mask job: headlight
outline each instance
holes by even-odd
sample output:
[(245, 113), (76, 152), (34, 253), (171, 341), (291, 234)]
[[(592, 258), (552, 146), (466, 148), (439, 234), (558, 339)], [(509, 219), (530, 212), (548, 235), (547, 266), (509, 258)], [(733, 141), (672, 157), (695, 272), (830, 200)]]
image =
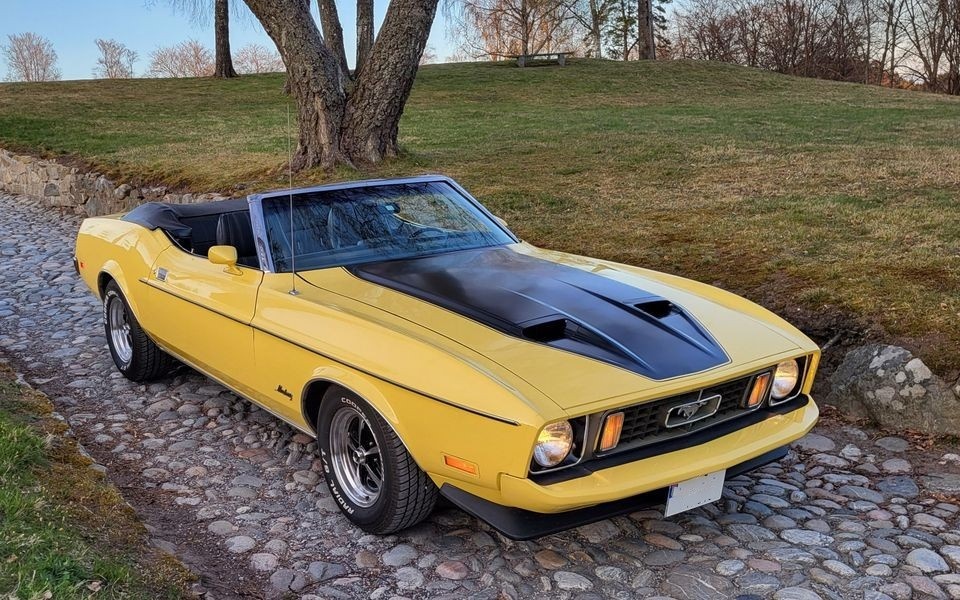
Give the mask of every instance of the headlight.
[(771, 393), (773, 398), (780, 400), (784, 399), (793, 391), (797, 384), (799, 377), (799, 367), (796, 360), (791, 359), (777, 364)]
[(541, 431), (534, 449), (534, 459), (538, 465), (547, 468), (558, 466), (569, 454), (573, 445), (573, 430), (571, 425), (567, 420), (546, 425)]

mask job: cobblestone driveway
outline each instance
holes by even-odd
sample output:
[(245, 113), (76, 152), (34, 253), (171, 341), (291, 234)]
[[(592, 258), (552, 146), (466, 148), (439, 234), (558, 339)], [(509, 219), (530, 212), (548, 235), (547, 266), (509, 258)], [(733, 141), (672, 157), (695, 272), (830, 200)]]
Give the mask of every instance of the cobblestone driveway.
[(840, 598), (960, 598), (960, 538), (958, 506), (934, 497), (914, 474), (905, 442), (848, 428), (842, 434), (856, 442), (840, 447), (826, 437), (811, 436), (782, 462), (728, 482), (722, 501), (666, 521), (657, 510), (643, 511), (530, 543), (512, 543), (456, 509), (440, 508), (427, 523), (392, 537), (365, 536), (340, 516), (318, 473), (312, 440), (185, 368), (168, 381), (137, 387), (117, 374), (104, 344), (99, 305), (73, 274), (71, 258), (78, 220), (42, 209), (27, 199), (0, 195), (0, 350), (41, 389), (47, 392), (80, 438), (154, 530), (156, 544), (221, 577), (207, 583), (213, 597), (270, 596), (284, 592), (324, 597), (633, 598), (664, 596), (679, 599), (726, 597), (791, 599)]

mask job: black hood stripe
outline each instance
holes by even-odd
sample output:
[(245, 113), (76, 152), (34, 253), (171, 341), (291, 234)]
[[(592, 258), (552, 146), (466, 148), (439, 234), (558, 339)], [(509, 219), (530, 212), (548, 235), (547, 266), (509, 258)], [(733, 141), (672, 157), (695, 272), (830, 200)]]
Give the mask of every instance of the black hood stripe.
[(503, 246), (454, 252), (412, 259), (388, 261), (353, 266), (348, 269), (358, 277), (450, 310), (512, 336), (576, 353), (622, 367), (652, 379), (661, 380), (703, 371), (729, 362), (728, 356), (710, 334), (682, 308), (654, 294), (594, 273), (519, 253)]

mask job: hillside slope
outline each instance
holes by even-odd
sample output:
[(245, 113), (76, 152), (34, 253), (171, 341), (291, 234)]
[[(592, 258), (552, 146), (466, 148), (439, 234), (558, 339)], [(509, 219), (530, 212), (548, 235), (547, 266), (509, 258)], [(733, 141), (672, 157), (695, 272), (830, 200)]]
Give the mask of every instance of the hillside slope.
[[(540, 245), (652, 267), (716, 283), (769, 305), (826, 337), (848, 327), (847, 315), (873, 326), (871, 336), (896, 339), (914, 349), (945, 375), (956, 378), (960, 364), (960, 99), (856, 85), (795, 78), (727, 65), (686, 62), (624, 63), (579, 60), (568, 66), (519, 69), (507, 64), (436, 65), (422, 69), (400, 129), (405, 156), (363, 177), (434, 171), (456, 176), (527, 239)], [(281, 94), (282, 76), (269, 75), (228, 80), (143, 80), (0, 85), (0, 146), (50, 155), (68, 154), (122, 179), (137, 178), (206, 189), (245, 190), (286, 185), (281, 174), (286, 152), (287, 98)], [(359, 176), (344, 170), (331, 175), (315, 172), (298, 175), (300, 182)]]

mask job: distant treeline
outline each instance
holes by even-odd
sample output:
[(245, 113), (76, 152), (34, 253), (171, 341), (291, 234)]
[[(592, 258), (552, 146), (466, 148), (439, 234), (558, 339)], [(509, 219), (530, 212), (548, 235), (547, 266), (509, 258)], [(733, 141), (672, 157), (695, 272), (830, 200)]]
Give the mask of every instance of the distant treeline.
[(951, 94), (960, 94), (960, 0), (689, 0), (677, 7), (670, 30), (670, 57), (721, 61), (768, 69), (787, 74), (899, 87), (915, 88)]

